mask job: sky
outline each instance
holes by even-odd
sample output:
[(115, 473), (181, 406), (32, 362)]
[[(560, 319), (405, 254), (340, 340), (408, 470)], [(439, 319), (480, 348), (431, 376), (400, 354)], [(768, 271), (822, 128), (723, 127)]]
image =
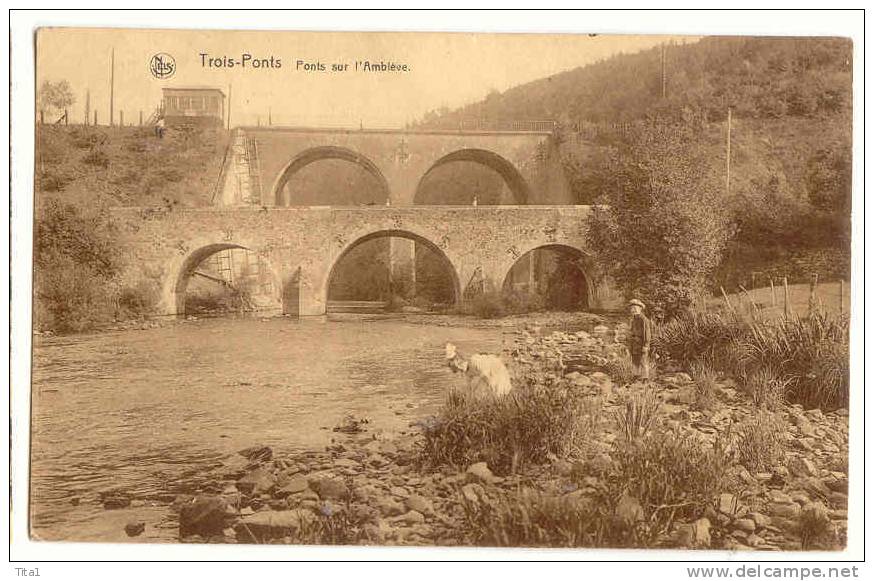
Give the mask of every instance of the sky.
[[(585, 65), (619, 53), (634, 53), (668, 41), (691, 42), (698, 37), (546, 34), (376, 33), (42, 28), (37, 35), (37, 82), (66, 80), (71, 84), (76, 101), (70, 113), (72, 122), (82, 122), (88, 90), (92, 110), (97, 109), (100, 124), (105, 124), (109, 116), (111, 53), (115, 51), (115, 116), (123, 110), (126, 123), (137, 120), (141, 109), (146, 117), (160, 103), (162, 87), (215, 86), (230, 94), (231, 126), (265, 124), (270, 116), (274, 125), (337, 127), (397, 128), (421, 118), (427, 111), (443, 107), (455, 108), (481, 99), (493, 90), (502, 91), (517, 85)], [(150, 71), (149, 62), (156, 53), (169, 53), (176, 61), (174, 76), (158, 80)], [(393, 63), (407, 67), (407, 71), (365, 72), (354, 68), (365, 61)], [(238, 62), (233, 68), (209, 66), (224, 58)], [(274, 66), (253, 67), (251, 62), (272, 59)], [(316, 64), (315, 70), (307, 70), (301, 63)], [(333, 65), (347, 66), (346, 70), (333, 71)], [(243, 54), (253, 57), (242, 66)]]

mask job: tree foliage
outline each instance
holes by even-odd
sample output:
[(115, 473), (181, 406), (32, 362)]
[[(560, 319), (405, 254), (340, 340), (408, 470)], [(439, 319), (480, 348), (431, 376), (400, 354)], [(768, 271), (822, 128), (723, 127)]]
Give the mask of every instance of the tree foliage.
[(69, 82), (65, 80), (61, 80), (56, 82), (45, 80), (40, 86), (37, 95), (38, 106), (41, 111), (62, 111), (75, 103), (75, 98)]
[(721, 188), (707, 160), (695, 145), (696, 131), (693, 125), (653, 121), (639, 127), (638, 131), (618, 148), (605, 175), (606, 193), (589, 218), (588, 241), (602, 267), (627, 297), (638, 296), (666, 315), (673, 314), (690, 304), (708, 285), (712, 274), (718, 265), (729, 234), (729, 224)]

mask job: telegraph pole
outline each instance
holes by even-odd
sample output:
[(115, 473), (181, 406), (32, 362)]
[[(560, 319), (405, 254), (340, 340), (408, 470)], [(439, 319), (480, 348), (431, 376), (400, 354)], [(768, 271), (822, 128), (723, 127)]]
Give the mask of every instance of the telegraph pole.
[(727, 125), (726, 148), (726, 194), (730, 194), (730, 169), (731, 147), (732, 114), (730, 106), (728, 110)]
[(109, 125), (113, 127), (114, 121), (114, 46), (111, 53), (111, 65), (110, 88), (110, 106)]
[(666, 48), (664, 44), (662, 44), (661, 49), (661, 93), (662, 99), (666, 99)]

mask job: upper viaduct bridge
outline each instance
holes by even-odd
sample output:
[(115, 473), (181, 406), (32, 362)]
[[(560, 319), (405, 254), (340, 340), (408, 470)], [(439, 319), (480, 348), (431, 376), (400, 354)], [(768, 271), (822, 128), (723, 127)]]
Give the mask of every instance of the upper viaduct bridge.
[[(463, 132), (351, 131), (303, 129), (238, 128), (215, 208), (161, 210), (133, 208), (115, 209), (115, 218), (132, 254), (126, 278), (133, 284), (149, 282), (160, 295), (159, 311), (168, 315), (184, 313), (185, 294), (190, 276), (205, 258), (223, 249), (244, 248), (258, 255), (269, 271), (276, 302), (285, 314), (320, 315), (326, 312), (328, 291), (336, 265), (350, 250), (369, 240), (385, 237), (415, 241), (438, 254), (452, 283), (454, 299), (459, 302), (473, 279), (499, 291), (513, 265), (534, 248), (553, 247), (573, 253), (586, 281), (586, 297), (589, 307), (603, 307), (612, 294), (598, 275), (585, 244), (585, 219), (591, 208), (569, 204), (569, 191), (552, 137), (546, 132)], [(287, 206), (283, 185), (301, 168), (320, 159), (342, 159), (361, 165), (385, 186), (386, 206)], [(423, 177), (435, 168), (458, 159), (485, 164), (502, 175), (515, 200), (515, 205), (445, 206), (415, 206), (417, 188)]]

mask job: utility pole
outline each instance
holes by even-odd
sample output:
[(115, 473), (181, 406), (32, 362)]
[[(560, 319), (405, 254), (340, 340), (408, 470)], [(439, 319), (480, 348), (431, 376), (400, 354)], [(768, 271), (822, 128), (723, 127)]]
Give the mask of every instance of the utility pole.
[(728, 110), (727, 123), (726, 150), (726, 195), (730, 194), (730, 170), (731, 148), (731, 139), (732, 117), (732, 112), (730, 106)]
[(111, 53), (111, 64), (110, 87), (110, 106), (109, 125), (113, 127), (114, 121), (114, 46)]
[(666, 99), (666, 46), (662, 43), (661, 50), (661, 95), (662, 99)]
[(231, 108), (231, 104), (232, 86), (230, 83), (228, 89), (227, 112), (227, 129), (230, 130)]

